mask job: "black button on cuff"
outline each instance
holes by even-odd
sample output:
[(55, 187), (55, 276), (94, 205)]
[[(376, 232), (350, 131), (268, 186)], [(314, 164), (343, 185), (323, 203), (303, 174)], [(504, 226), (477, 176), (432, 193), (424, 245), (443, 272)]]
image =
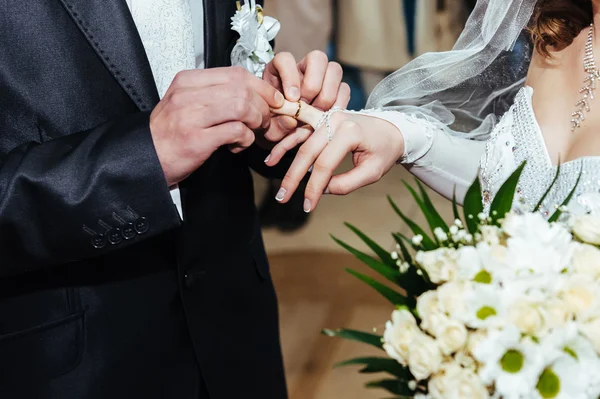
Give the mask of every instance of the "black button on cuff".
[(101, 249), (105, 247), (107, 243), (107, 239), (103, 234), (98, 234), (92, 238), (91, 242), (93, 247), (97, 249)]
[(137, 233), (133, 223), (128, 223), (122, 227), (122, 235), (125, 240), (129, 240), (133, 239), (136, 235)]
[(145, 234), (149, 229), (149, 223), (146, 217), (140, 217), (135, 221), (134, 226), (136, 232), (141, 235), (141, 234)]
[(107, 238), (109, 243), (113, 245), (117, 245), (121, 243), (123, 239), (122, 237), (121, 230), (118, 228), (114, 228), (107, 232)]

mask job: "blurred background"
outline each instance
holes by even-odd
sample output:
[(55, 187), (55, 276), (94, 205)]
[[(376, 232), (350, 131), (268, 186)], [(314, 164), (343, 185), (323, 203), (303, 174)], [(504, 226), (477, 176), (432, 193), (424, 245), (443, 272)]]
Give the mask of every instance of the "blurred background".
[[(387, 203), (386, 196), (390, 195), (408, 216), (422, 222), (418, 209), (402, 184), (403, 180), (412, 181), (412, 177), (398, 165), (378, 183), (345, 197), (326, 197), (309, 217), (302, 210), (302, 192), (286, 205), (277, 204), (274, 199), (280, 184), (255, 177), (256, 196), (273, 277), (280, 301), (280, 318), (284, 358), (291, 399), (365, 399), (386, 397), (384, 391), (368, 391), (363, 388), (364, 383), (379, 377), (359, 375), (356, 368), (333, 369), (334, 363), (354, 357), (376, 355), (377, 351), (362, 345), (325, 337), (320, 334), (321, 329), (342, 327), (366, 331), (382, 330), (393, 309), (374, 292), (343, 270), (349, 267), (370, 275), (366, 267), (342, 249), (331, 239), (330, 234), (364, 250), (359, 241), (344, 227), (344, 221), (353, 224), (383, 246), (394, 248), (391, 232), (406, 231), (405, 227)], [(282, 29), (276, 40), (276, 52), (289, 51), (299, 59), (312, 50), (322, 50), (345, 67), (345, 81), (353, 88), (350, 109), (362, 109), (370, 92), (384, 77), (424, 52), (449, 50), (458, 37), (476, 0), (265, 0), (266, 13), (280, 19)], [(451, 210), (449, 202), (434, 194), (430, 194), (443, 215), (451, 221)], [(349, 170), (352, 165), (349, 157), (339, 171)]]

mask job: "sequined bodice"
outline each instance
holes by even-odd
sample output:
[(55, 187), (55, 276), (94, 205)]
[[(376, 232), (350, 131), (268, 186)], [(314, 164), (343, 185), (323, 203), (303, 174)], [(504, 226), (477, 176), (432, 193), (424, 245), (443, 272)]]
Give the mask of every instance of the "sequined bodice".
[[(486, 150), (481, 159), (481, 178), (485, 209), (488, 210), (494, 196), (502, 184), (523, 161), (527, 161), (518, 188), (515, 206), (531, 210), (541, 198), (551, 184), (556, 174), (557, 168), (553, 165), (545, 145), (542, 133), (533, 111), (532, 102), (533, 88), (523, 87), (516, 97), (515, 102), (496, 127), (486, 145)], [(547, 215), (551, 214), (566, 198), (575, 185), (581, 171), (581, 180), (571, 201), (568, 206), (570, 212), (600, 214), (600, 157), (585, 157), (561, 164), (559, 178), (544, 202), (541, 211)]]

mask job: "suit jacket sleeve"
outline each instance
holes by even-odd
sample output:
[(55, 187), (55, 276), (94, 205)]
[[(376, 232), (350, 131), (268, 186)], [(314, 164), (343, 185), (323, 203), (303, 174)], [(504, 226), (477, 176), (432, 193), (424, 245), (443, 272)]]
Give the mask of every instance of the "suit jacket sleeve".
[(119, 249), (178, 226), (180, 221), (155, 151), (149, 128), (149, 113), (139, 113), (117, 121), (111, 121), (88, 131), (73, 134), (42, 143), (28, 143), (0, 156), (0, 276), (25, 272), (47, 266), (102, 255), (112, 250)]

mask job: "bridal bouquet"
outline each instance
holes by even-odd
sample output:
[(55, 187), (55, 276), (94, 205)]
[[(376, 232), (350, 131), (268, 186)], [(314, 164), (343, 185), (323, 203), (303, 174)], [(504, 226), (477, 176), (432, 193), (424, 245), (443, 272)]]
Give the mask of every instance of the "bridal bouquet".
[(354, 227), (348, 225), (378, 257), (374, 258), (337, 240), (344, 247), (393, 284), (392, 288), (356, 271), (348, 271), (381, 293), (395, 308), (382, 336), (350, 330), (324, 330), (325, 334), (363, 342), (381, 349), (384, 356), (353, 359), (339, 365), (362, 365), (362, 373), (386, 373), (391, 377), (370, 383), (368, 387), (384, 388), (399, 398), (498, 398), (511, 399), (524, 398), (597, 399), (600, 395), (600, 220), (592, 216), (569, 217), (564, 207), (573, 195), (547, 220), (539, 213), (511, 211), (514, 195), (523, 164), (497, 193), (488, 213), (484, 214), (479, 183), (475, 182), (466, 195), (462, 219), (453, 200), (454, 222), (448, 226), (436, 210), (420, 183), (417, 190), (407, 186), (425, 215), (431, 234), (407, 218), (390, 199), (391, 204), (415, 235), (411, 238), (396, 234), (397, 250), (391, 253), (383, 249)]

